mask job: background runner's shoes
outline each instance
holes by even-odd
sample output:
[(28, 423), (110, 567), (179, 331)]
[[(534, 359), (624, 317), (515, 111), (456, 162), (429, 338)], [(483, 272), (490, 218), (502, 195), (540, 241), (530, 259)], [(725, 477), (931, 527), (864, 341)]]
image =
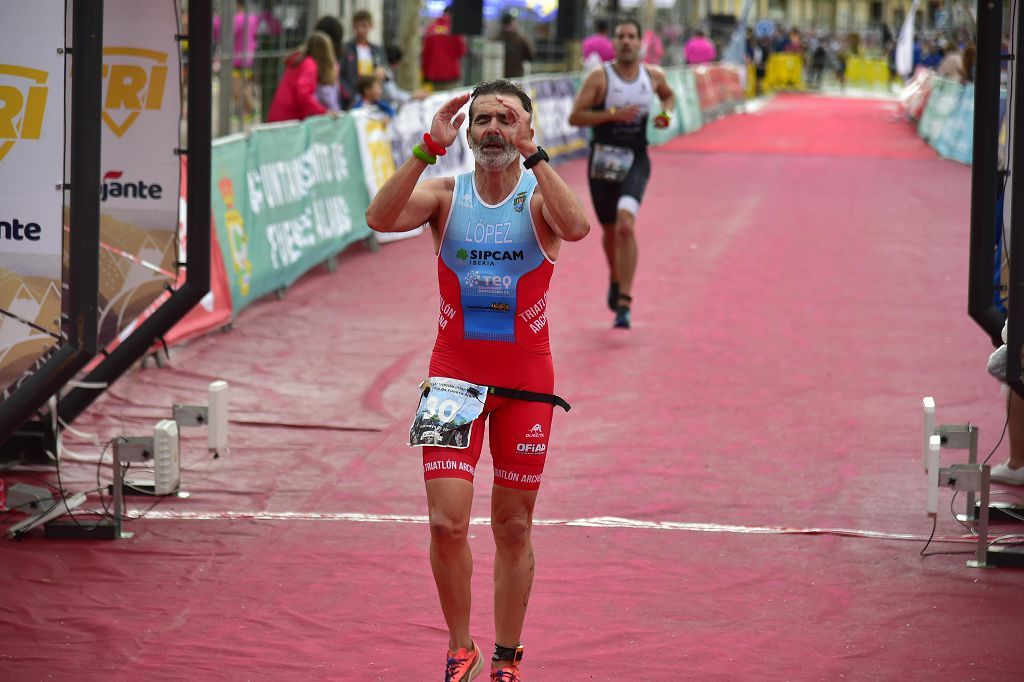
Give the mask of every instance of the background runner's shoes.
[(609, 309), (614, 312), (616, 312), (619, 298), (619, 284), (616, 282), (610, 282), (609, 287), (607, 300)]
[(511, 665), (497, 670), (492, 670), (490, 677), (491, 682), (521, 682), (521, 680), (517, 666)]
[(629, 307), (625, 306), (619, 306), (616, 312), (615, 321), (613, 326), (616, 328), (629, 329), (631, 326), (631, 312)]
[(449, 651), (447, 655), (447, 661), (444, 682), (467, 682), (477, 677), (483, 671), (483, 659), (480, 651), (474, 641), (472, 652), (462, 648), (454, 652)]

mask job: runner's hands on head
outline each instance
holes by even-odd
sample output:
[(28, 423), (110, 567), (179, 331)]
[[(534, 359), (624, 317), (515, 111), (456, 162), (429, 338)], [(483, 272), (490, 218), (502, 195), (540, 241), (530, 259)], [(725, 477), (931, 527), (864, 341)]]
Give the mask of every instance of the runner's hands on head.
[(532, 115), (528, 114), (517, 97), (496, 96), (498, 103), (507, 108), (507, 121), (512, 129), (511, 140), (525, 157), (535, 153), (538, 147), (533, 141), (534, 132), (530, 124)]
[(435, 114), (431, 122), (430, 136), (433, 141), (447, 149), (456, 139), (459, 128), (466, 118), (466, 112), (457, 113), (469, 100), (470, 94), (466, 93), (455, 97), (442, 106)]

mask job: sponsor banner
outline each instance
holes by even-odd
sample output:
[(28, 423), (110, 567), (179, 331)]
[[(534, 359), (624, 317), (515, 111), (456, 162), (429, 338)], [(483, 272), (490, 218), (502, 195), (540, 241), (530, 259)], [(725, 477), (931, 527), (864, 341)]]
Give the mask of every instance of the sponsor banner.
[[(915, 77), (903, 90), (900, 97), (908, 111), (912, 116), (912, 103), (924, 98), (917, 94), (924, 90), (927, 103), (921, 112), (918, 127), (918, 134), (942, 156), (967, 164), (973, 161), (974, 84), (961, 85), (957, 82), (944, 79), (928, 71), (919, 70)], [(1004, 161), (1003, 157), (1006, 140), (1006, 91), (1000, 91), (1000, 164)]]
[[(61, 304), (60, 256), (0, 254), (0, 328), (0, 388), (5, 399), (9, 388), (35, 371), (43, 358), (57, 346), (60, 326)], [(56, 270), (58, 277), (51, 275)]]
[[(65, 59), (61, 52), (64, 46), (64, 3), (53, 0), (26, 3), (2, 0), (4, 19), (0, 24), (0, 207), (0, 254), (59, 255), (62, 249), (62, 192), (57, 189), (63, 182), (64, 146), (64, 83), (62, 77)], [(52, 275), (59, 277), (59, 269)]]
[(932, 82), (932, 87), (927, 106), (922, 114), (918, 128), (919, 135), (932, 146), (941, 135), (942, 131), (948, 120), (959, 104), (961, 87), (958, 83), (935, 76)]
[(899, 96), (901, 104), (909, 117), (914, 120), (920, 120), (928, 100), (931, 90), (934, 71), (922, 67), (917, 70), (913, 78), (909, 80), (901, 91)]
[(392, 153), (389, 119), (386, 115), (364, 108), (354, 109), (350, 114), (355, 120), (359, 141), (363, 172), (368, 194), (372, 197), (397, 168)]
[(717, 64), (712, 69), (713, 80), (720, 94), (720, 99), (727, 107), (727, 113), (731, 113), (737, 105), (743, 102), (745, 98), (743, 82), (743, 67), (735, 64)]
[(806, 88), (803, 77), (803, 58), (801, 54), (795, 53), (785, 53), (773, 52), (769, 56), (765, 66), (765, 75), (762, 85), (764, 92), (768, 93), (777, 90), (802, 90)]
[[(246, 176), (248, 153), (251, 138), (233, 136), (214, 141), (212, 148), (211, 175), (211, 213), (229, 287), (233, 314), (244, 306), (234, 303), (240, 299), (248, 301), (252, 297), (253, 285), (253, 266), (249, 251), (249, 227), (253, 222), (248, 210), (248, 197)], [(252, 134), (269, 134), (269, 131), (258, 131)]]
[(683, 134), (695, 132), (703, 126), (703, 120), (695, 75), (692, 69), (685, 68), (673, 72), (670, 78), (670, 82), (675, 90), (677, 98), (677, 106), (679, 110)]
[[(373, 198), (384, 182), (397, 170), (391, 144), (391, 133), (390, 118), (383, 114), (367, 108), (358, 108), (349, 113), (355, 120), (360, 146), (360, 155), (362, 162), (362, 171), (365, 179), (368, 195)], [(423, 228), (419, 227), (409, 231), (393, 233), (376, 233), (375, 237), (378, 242), (384, 243), (417, 236), (423, 232)]]
[(545, 149), (551, 159), (585, 151), (589, 143), (588, 130), (571, 126), (568, 121), (579, 85), (577, 77), (561, 77), (529, 81), (527, 85), (533, 106), (533, 127), (537, 143)]
[(311, 268), (343, 250), (348, 245), (371, 234), (363, 219), (368, 203), (355, 121), (350, 115), (341, 118), (317, 117), (292, 125), (259, 128), (246, 139), (234, 138), (213, 144), (212, 211), (223, 253), (235, 316), (253, 300), (291, 284)]
[(117, 341), (134, 321), (175, 282), (177, 270), (177, 243), (180, 161), (175, 151), (180, 147), (180, 57), (176, 37), (178, 22), (175, 3), (142, 3), (131, 0), (106, 0), (104, 18), (102, 114), (100, 287), (99, 294), (99, 341), (104, 346)]
[(11, 388), (34, 371), (56, 347), (60, 334), (63, 226), (64, 132), (65, 9), (63, 0), (39, 0), (30, 3), (13, 0), (0, 0), (0, 133), (0, 388), (5, 398)]
[(845, 80), (847, 86), (888, 89), (890, 78), (890, 72), (888, 60), (883, 58), (872, 58), (856, 56), (848, 56), (846, 63)]
[(719, 98), (719, 94), (714, 85), (711, 74), (711, 67), (707, 65), (699, 65), (692, 68), (695, 79), (696, 89), (699, 100), (701, 110), (703, 115), (713, 117), (716, 113), (720, 103)]
[[(62, 112), (66, 86), (61, 77), (66, 66), (62, 51), (65, 44), (65, 9), (62, 2), (51, 0), (30, 3), (3, 1), (4, 20), (0, 25), (0, 208), (0, 254), (60, 255), (63, 226), (61, 219), (63, 196), (58, 188), (63, 181), (63, 155), (65, 148)], [(58, 266), (50, 275), (59, 280), (60, 270)]]
[(932, 143), (936, 151), (943, 156), (967, 164), (972, 163), (973, 145), (974, 90), (974, 84), (958, 85), (959, 95), (956, 107), (946, 119), (945, 124)]

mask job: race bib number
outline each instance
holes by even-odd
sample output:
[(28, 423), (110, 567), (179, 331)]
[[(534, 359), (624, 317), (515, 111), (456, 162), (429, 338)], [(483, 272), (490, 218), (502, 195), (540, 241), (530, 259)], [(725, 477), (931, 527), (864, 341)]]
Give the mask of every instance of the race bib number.
[(592, 179), (620, 183), (625, 179), (632, 167), (635, 155), (632, 149), (598, 143), (594, 145), (591, 160), (590, 175)]
[(482, 412), (489, 387), (449, 378), (432, 377), (421, 383), (422, 393), (410, 431), (410, 446), (431, 446), (464, 449), (469, 446), (472, 427)]

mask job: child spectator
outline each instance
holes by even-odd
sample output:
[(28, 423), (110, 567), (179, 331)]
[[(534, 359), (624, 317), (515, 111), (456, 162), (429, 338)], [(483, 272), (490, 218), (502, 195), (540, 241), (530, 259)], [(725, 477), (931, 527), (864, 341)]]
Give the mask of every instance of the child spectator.
[(327, 34), (331, 41), (336, 61), (339, 65), (338, 78), (339, 102), (342, 106), (353, 101), (354, 97), (353, 93), (347, 90), (341, 78), (340, 63), (344, 48), (344, 31), (342, 23), (335, 17), (328, 14), (319, 18), (313, 29)]
[(318, 102), (330, 112), (336, 112), (341, 110), (339, 94), (339, 66), (336, 59), (332, 41), (328, 35), (315, 30), (308, 40), (308, 54), (315, 60), (317, 73), (317, 84), (316, 95)]
[(402, 49), (396, 45), (389, 45), (384, 47), (388, 63), (382, 82), (383, 93), (382, 100), (397, 111), (403, 105), (411, 100), (422, 100), (428, 96), (427, 92), (420, 90), (412, 92), (401, 89), (396, 82), (396, 73), (404, 57)]
[(357, 83), (358, 97), (352, 109), (361, 108), (373, 108), (385, 114), (389, 117), (393, 117), (396, 113), (394, 109), (382, 99), (383, 95), (383, 86), (380, 78), (376, 75), (367, 75), (359, 77)]

